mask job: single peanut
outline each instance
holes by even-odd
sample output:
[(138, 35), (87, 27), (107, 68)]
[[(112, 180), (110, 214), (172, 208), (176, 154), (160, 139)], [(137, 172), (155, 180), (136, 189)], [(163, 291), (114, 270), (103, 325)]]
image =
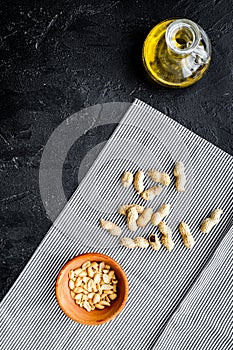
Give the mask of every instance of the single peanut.
[(79, 269), (74, 270), (74, 273), (77, 278), (79, 275), (83, 270), (81, 268), (77, 268)]
[(100, 295), (99, 294), (95, 294), (93, 298), (93, 302), (94, 304), (99, 303), (100, 299)]
[(143, 193), (144, 187), (144, 183), (143, 183), (145, 175), (144, 175), (143, 171), (139, 170), (135, 175), (134, 180), (134, 187), (137, 193), (140, 194), (142, 191)]
[(94, 274), (93, 268), (90, 266), (89, 268), (88, 266), (87, 273), (90, 278), (93, 278)]
[(95, 273), (94, 277), (94, 281), (97, 285), (100, 281), (101, 277), (100, 273)]
[(72, 291), (74, 289), (75, 285), (73, 280), (69, 280), (69, 287)]
[(204, 219), (201, 225), (200, 231), (204, 233), (209, 233), (213, 227), (219, 223), (220, 219), (220, 218), (223, 213), (222, 209), (218, 209), (220, 208), (213, 210), (209, 218)]
[(151, 221), (152, 225), (156, 226), (169, 214), (170, 210), (170, 204), (163, 204), (159, 209), (157, 212), (153, 213), (151, 217)]
[(115, 293), (110, 294), (108, 295), (109, 299), (114, 300), (117, 298), (117, 294)]
[(127, 212), (127, 225), (129, 230), (132, 231), (136, 231), (138, 227), (137, 226), (138, 213), (135, 207), (130, 208)]
[(132, 238), (124, 237), (122, 239), (121, 237), (120, 244), (123, 246), (127, 248), (132, 249), (137, 248), (137, 244), (135, 242)]
[(174, 247), (174, 243), (172, 239), (172, 232), (170, 228), (168, 227), (164, 221), (161, 221), (158, 226), (159, 229), (162, 234), (161, 241), (161, 242), (165, 248), (169, 251), (171, 251)]
[(184, 245), (189, 249), (193, 248), (193, 247), (195, 243), (194, 239), (190, 231), (189, 227), (186, 223), (182, 221), (179, 226), (179, 228), (183, 241)]
[(109, 278), (107, 274), (103, 274), (103, 280), (106, 284), (109, 283)]
[(151, 208), (146, 208), (143, 212), (138, 218), (136, 224), (137, 222), (137, 226), (142, 228), (143, 227), (144, 227), (150, 222), (153, 211), (153, 209)]
[(141, 196), (144, 200), (149, 201), (147, 200), (152, 200), (161, 193), (161, 192), (163, 188), (159, 185), (157, 186), (155, 186), (148, 189), (141, 193)]
[(72, 269), (69, 273), (69, 279), (74, 280), (75, 278), (75, 274), (73, 270)]
[(156, 250), (156, 251), (160, 249), (161, 245), (160, 241), (157, 235), (158, 234), (151, 234), (149, 237), (149, 243), (152, 248), (152, 249)]
[(178, 192), (184, 192), (185, 190), (186, 178), (185, 174), (185, 170), (184, 163), (182, 162), (176, 162), (173, 173), (176, 178), (176, 188)]
[(142, 237), (136, 237), (134, 240), (134, 241), (137, 246), (137, 247), (141, 248), (145, 248), (149, 247), (149, 243), (148, 240)]
[(90, 261), (86, 261), (88, 262), (83, 263), (82, 268), (82, 270), (86, 270), (87, 268), (91, 266), (91, 262)]
[(171, 182), (169, 174), (168, 174), (164, 172), (160, 172), (156, 170), (149, 170), (147, 174), (154, 182), (157, 182), (163, 184), (165, 186), (169, 186), (170, 182)]
[(89, 312), (91, 311), (91, 307), (88, 301), (84, 301), (84, 304), (83, 305), (85, 309)]
[(130, 208), (135, 207), (137, 211), (139, 214), (143, 212), (144, 208), (144, 207), (137, 204), (128, 204), (126, 205), (122, 205), (122, 206), (118, 208), (118, 212), (122, 215), (126, 216), (127, 214), (127, 212)]
[(130, 172), (124, 172), (121, 179), (122, 182), (122, 186), (126, 188), (128, 188), (133, 182), (133, 174)]
[(107, 221), (103, 219), (100, 219), (100, 225), (103, 229), (107, 230), (110, 234), (114, 236), (118, 236), (120, 235), (122, 231), (121, 228), (114, 223), (110, 221)]

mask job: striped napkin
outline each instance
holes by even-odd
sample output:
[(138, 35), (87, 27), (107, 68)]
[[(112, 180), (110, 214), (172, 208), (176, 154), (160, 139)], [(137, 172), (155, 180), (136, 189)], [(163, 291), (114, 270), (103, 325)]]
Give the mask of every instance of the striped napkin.
[[(231, 156), (209, 143), (158, 111), (139, 100), (135, 100), (66, 206), (53, 225), (17, 280), (1, 303), (1, 350), (57, 349), (108, 350), (146, 349), (163, 350), (232, 349), (230, 334), (230, 244), (232, 233), (232, 178), (233, 161)], [(128, 276), (130, 288), (129, 298), (125, 308), (117, 318), (101, 326), (93, 327), (77, 324), (66, 317), (59, 308), (55, 298), (54, 287), (57, 274), (66, 261), (78, 254), (93, 251), (108, 254), (122, 265)], [(173, 183), (162, 192), (160, 196), (148, 205), (156, 209), (163, 203), (170, 203), (172, 210), (166, 221), (172, 229), (175, 246), (174, 251), (168, 252), (162, 247), (157, 253), (151, 249), (140, 249), (130, 250), (119, 246), (119, 238), (111, 237), (100, 229), (98, 223), (101, 217), (112, 220), (123, 228), (123, 236), (132, 237), (136, 235), (127, 230), (123, 218), (117, 212), (118, 205), (129, 203), (145, 204), (136, 194), (132, 188), (122, 189), (119, 178), (123, 171), (154, 168), (172, 173), (176, 160), (184, 161), (188, 180), (186, 190), (183, 194), (176, 191)], [(210, 214), (211, 210), (218, 207), (222, 208), (224, 213), (220, 222), (209, 234), (202, 234), (199, 230), (201, 221)], [(185, 249), (177, 228), (181, 219), (188, 223), (197, 243), (192, 250)], [(156, 228), (149, 225), (144, 229), (138, 229), (137, 235), (146, 237), (151, 233), (156, 232)], [(147, 178), (146, 187), (152, 183)]]

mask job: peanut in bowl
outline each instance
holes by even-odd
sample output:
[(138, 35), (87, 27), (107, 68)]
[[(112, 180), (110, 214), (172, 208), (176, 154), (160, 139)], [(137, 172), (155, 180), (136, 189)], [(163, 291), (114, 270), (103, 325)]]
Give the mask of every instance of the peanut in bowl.
[[(109, 256), (97, 253), (86, 253), (78, 256), (67, 262), (61, 270), (57, 278), (56, 285), (56, 296), (59, 306), (66, 315), (74, 321), (86, 325), (99, 325), (109, 321), (116, 317), (123, 309), (127, 301), (129, 288), (126, 275), (121, 266), (113, 259)], [(96, 270), (93, 268), (88, 270), (90, 264), (96, 263)], [(98, 281), (98, 276), (99, 269), (102, 270), (100, 274), (102, 280)], [(97, 282), (100, 282), (93, 285), (90, 281), (94, 280), (95, 277)], [(101, 295), (98, 289), (98, 284), (101, 284)], [(88, 279), (88, 272), (94, 277)], [(81, 292), (84, 292), (81, 300), (80, 298)], [(86, 288), (82, 288), (84, 283)], [(110, 274), (110, 278), (106, 277)]]

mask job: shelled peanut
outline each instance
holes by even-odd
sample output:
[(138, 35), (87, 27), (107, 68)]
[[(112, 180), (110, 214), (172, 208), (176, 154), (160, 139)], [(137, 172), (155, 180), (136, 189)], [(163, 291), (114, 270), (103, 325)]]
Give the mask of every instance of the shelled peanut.
[(69, 279), (68, 284), (70, 291), (71, 296), (75, 303), (89, 312), (96, 309), (103, 309), (107, 306), (111, 306), (111, 302), (117, 298), (117, 285), (118, 281), (115, 274), (115, 271), (111, 269), (111, 267), (103, 262), (94, 262), (86, 261), (81, 267), (74, 270), (70, 270), (69, 275)]

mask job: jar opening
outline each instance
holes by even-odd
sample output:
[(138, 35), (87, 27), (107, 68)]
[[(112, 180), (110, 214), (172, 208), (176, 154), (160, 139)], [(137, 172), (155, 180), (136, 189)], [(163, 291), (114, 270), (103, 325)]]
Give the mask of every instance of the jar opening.
[(180, 19), (173, 22), (169, 25), (166, 31), (165, 39), (168, 46), (171, 50), (178, 54), (186, 54), (190, 53), (198, 46), (200, 39), (200, 34), (198, 26), (193, 22), (189, 20), (184, 19)]

